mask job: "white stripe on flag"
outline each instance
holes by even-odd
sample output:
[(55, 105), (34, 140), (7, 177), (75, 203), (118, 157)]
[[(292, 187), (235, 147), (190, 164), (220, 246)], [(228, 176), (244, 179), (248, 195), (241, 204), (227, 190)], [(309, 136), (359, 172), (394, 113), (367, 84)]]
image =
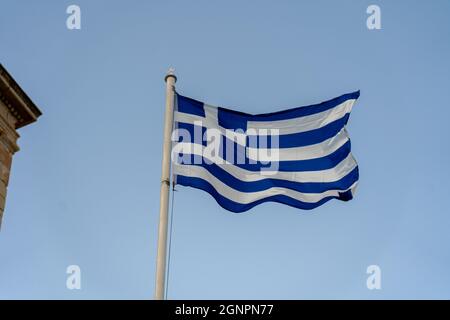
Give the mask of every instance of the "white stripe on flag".
[(185, 165), (176, 165), (174, 169), (175, 174), (191, 177), (199, 178), (209, 182), (220, 195), (237, 203), (244, 204), (248, 204), (273, 195), (284, 195), (299, 201), (310, 203), (316, 203), (324, 198), (333, 196), (338, 197), (340, 192), (344, 192), (355, 188), (357, 184), (356, 181), (349, 189), (343, 190), (329, 190), (322, 193), (302, 193), (290, 189), (278, 187), (273, 187), (262, 191), (252, 192), (241, 192), (236, 190), (225, 184), (210, 173), (204, 168), (199, 166)]

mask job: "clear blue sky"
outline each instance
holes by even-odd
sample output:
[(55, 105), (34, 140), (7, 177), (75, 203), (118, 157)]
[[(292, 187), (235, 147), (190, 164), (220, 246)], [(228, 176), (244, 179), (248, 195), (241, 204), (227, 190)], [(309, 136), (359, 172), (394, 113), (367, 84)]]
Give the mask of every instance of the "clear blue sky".
[[(450, 32), (450, 1), (80, 1), (31, 1), (1, 0), (0, 21), (0, 60), (44, 113), (37, 123), (21, 129), (20, 152), (15, 154), (0, 240), (0, 298), (78, 299), (119, 298), (149, 299), (153, 297), (158, 216), (163, 114), (165, 91), (163, 78), (169, 66), (176, 67), (178, 92), (206, 102), (256, 114), (319, 102), (360, 88), (361, 95), (348, 124), (354, 154), (360, 166), (360, 184), (355, 199), (349, 203), (332, 201), (311, 212), (267, 202), (242, 215), (223, 211), (207, 193), (179, 186), (175, 199), (169, 298), (183, 299), (252, 298), (258, 299), (351, 298), (369, 299), (392, 298), (450, 298), (450, 207), (449, 203), (450, 117)], [(72, 3), (82, 7), (82, 30), (69, 31), (66, 27), (66, 7)], [(82, 290), (66, 290), (66, 266), (77, 263), (82, 269)], [(378, 264), (382, 271), (382, 290), (369, 291), (366, 287), (366, 266)], [(382, 30), (369, 31), (366, 26), (366, 7), (373, 3), (381, 6)]]

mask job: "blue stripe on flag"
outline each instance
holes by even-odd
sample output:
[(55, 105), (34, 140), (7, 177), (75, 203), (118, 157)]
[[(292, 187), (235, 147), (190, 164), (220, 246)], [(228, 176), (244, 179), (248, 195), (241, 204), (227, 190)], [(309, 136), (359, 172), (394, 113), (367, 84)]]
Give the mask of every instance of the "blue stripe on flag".
[[(351, 144), (350, 140), (341, 147), (329, 155), (324, 157), (305, 160), (292, 160), (264, 162), (258, 161), (253, 161), (253, 164), (246, 156), (243, 163), (238, 163), (237, 156), (233, 157), (236, 161), (231, 165), (242, 169), (254, 172), (259, 172), (270, 167), (275, 167), (280, 172), (293, 172), (318, 171), (333, 168), (346, 158), (350, 154), (351, 148)], [(186, 160), (180, 164), (208, 163), (208, 159), (205, 159), (200, 155), (191, 154), (187, 155), (183, 155), (180, 151), (179, 158)], [(225, 151), (221, 149), (219, 155), (221, 159), (228, 159)]]
[[(240, 122), (247, 121), (273, 121), (293, 119), (318, 113), (331, 109), (348, 100), (358, 99), (360, 95), (360, 90), (354, 92), (345, 94), (327, 101), (314, 105), (297, 107), (272, 113), (258, 114), (254, 115), (242, 112), (221, 107), (219, 107), (220, 120), (230, 124), (230, 129), (235, 127), (226, 119), (229, 117)], [(199, 101), (178, 94), (178, 101), (179, 111), (182, 112), (195, 115), (204, 116), (203, 103)]]
[(271, 196), (246, 204), (239, 203), (231, 200), (223, 196), (207, 181), (203, 179), (194, 177), (188, 177), (181, 175), (177, 175), (176, 179), (176, 183), (180, 185), (193, 187), (208, 192), (222, 208), (235, 213), (240, 213), (249, 210), (259, 204), (266, 202), (275, 202), (288, 205), (299, 209), (308, 210), (314, 209), (332, 199), (338, 199), (344, 201), (348, 201), (352, 199), (352, 195), (351, 192), (347, 192), (339, 193), (339, 196), (332, 196), (326, 197), (317, 202), (311, 203), (303, 202), (281, 194)]
[(348, 190), (357, 180), (358, 182), (359, 174), (358, 167), (355, 167), (352, 171), (342, 178), (336, 181), (330, 182), (300, 182), (278, 179), (266, 178), (262, 180), (254, 181), (244, 181), (235, 177), (222, 168), (215, 164), (191, 164), (203, 167), (222, 182), (236, 190), (243, 192), (256, 192), (266, 190), (273, 187), (279, 187), (294, 190), (303, 193), (322, 193), (328, 190)]
[[(265, 136), (247, 136), (246, 144), (249, 145), (251, 139), (257, 143), (257, 147), (274, 148), (273, 141), (277, 138), (278, 148), (284, 148), (301, 147), (316, 144), (324, 141), (336, 135), (346, 124), (349, 118), (349, 114), (346, 114), (345, 116), (321, 128), (309, 131), (283, 135), (279, 135), (277, 136), (273, 135), (266, 139)], [(203, 138), (207, 128), (202, 126), (201, 131), (202, 135), (200, 138), (195, 136), (195, 127), (200, 127), (189, 123), (178, 122), (177, 128), (185, 130), (189, 133), (192, 138), (190, 142), (207, 145)], [(261, 146), (262, 143), (267, 143), (263, 146)], [(194, 136), (197, 140), (198, 141), (194, 141)]]

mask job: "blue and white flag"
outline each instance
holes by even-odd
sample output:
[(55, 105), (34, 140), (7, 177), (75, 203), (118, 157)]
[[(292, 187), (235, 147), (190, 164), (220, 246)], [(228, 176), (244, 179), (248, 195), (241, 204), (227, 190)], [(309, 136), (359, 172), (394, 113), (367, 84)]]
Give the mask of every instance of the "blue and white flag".
[(358, 165), (351, 153), (350, 139), (345, 128), (352, 108), (360, 93), (356, 91), (318, 104), (290, 109), (272, 113), (253, 115), (210, 105), (176, 94), (174, 115), (175, 129), (172, 138), (174, 144), (172, 150), (173, 172), (176, 184), (200, 189), (206, 191), (224, 208), (233, 212), (242, 212), (248, 210), (261, 203), (271, 201), (285, 204), (302, 209), (313, 209), (334, 198), (345, 201), (352, 199), (359, 179)]

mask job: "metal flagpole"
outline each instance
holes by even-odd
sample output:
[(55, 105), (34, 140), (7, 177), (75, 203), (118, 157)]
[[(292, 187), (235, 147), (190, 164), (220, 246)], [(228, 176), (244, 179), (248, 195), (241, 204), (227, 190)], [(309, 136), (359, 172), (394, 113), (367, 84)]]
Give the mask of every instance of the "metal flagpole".
[(167, 245), (168, 215), (168, 209), (170, 186), (170, 173), (171, 151), (171, 139), (173, 124), (174, 101), (175, 95), (175, 83), (177, 79), (172, 68), (171, 67), (165, 77), (166, 87), (166, 96), (165, 115), (163, 145), (162, 170), (160, 196), (160, 206), (159, 223), (158, 240), (156, 274), (155, 297), (156, 300), (163, 300), (165, 288)]

